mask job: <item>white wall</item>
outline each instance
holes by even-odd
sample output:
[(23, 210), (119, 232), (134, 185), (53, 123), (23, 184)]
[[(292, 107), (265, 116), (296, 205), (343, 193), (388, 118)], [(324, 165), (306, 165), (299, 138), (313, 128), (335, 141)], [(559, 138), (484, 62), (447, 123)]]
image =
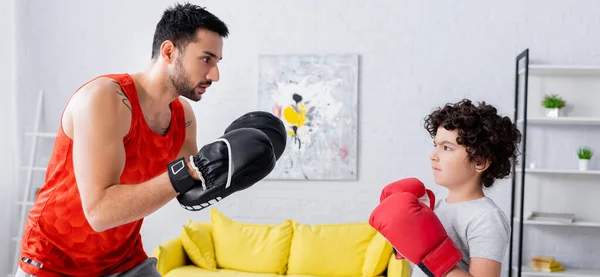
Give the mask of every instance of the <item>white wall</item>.
[[(257, 54), (320, 53), (357, 53), (361, 55), (359, 110), (359, 180), (351, 182), (265, 181), (214, 206), (235, 219), (252, 222), (278, 222), (289, 217), (305, 223), (365, 221), (377, 202), (380, 189), (389, 182), (407, 176), (418, 176), (442, 198), (446, 192), (433, 184), (427, 158), (431, 147), (431, 141), (422, 127), (422, 118), (435, 106), (464, 97), (487, 101), (498, 106), (502, 113), (513, 116), (514, 63), (516, 54), (529, 47), (535, 60), (558, 63), (600, 64), (600, 19), (595, 12), (598, 8), (597, 2), (592, 0), (572, 2), (553, 0), (520, 1), (362, 1), (192, 1), (207, 6), (231, 27), (231, 37), (225, 41), (224, 58), (221, 64), (221, 81), (215, 85), (201, 102), (193, 105), (199, 120), (199, 144), (206, 143), (218, 136), (229, 122), (245, 111), (256, 109)], [(168, 1), (51, 2), (38, 0), (17, 2), (19, 35), (18, 40), (18, 81), (21, 125), (25, 129), (33, 120), (25, 104), (34, 101), (38, 89), (45, 89), (52, 96), (46, 104), (45, 129), (54, 132), (66, 100), (79, 85), (99, 74), (142, 70), (148, 64), (154, 27)], [(208, 220), (208, 211), (195, 213), (186, 212), (173, 201), (163, 209), (148, 217), (143, 229), (143, 239), (149, 252), (161, 242), (179, 234), (181, 225), (188, 219)], [(510, 209), (510, 181), (499, 182), (489, 194), (509, 215)]]
[(14, 160), (17, 156), (17, 135), (16, 124), (17, 124), (15, 103), (16, 105), (15, 70), (15, 33), (14, 0), (7, 0), (5, 1), (0, 1), (0, 38), (2, 38), (2, 43), (0, 43), (0, 52), (3, 56), (0, 66), (0, 82), (2, 85), (0, 107), (0, 115), (3, 119), (3, 133), (0, 137), (0, 178), (0, 204), (0, 246), (0, 266), (0, 273), (6, 272), (9, 268), (8, 260), (4, 258), (9, 256), (14, 245), (9, 238), (10, 236), (9, 232), (11, 213), (16, 211), (12, 195), (15, 190), (17, 182), (17, 161)]

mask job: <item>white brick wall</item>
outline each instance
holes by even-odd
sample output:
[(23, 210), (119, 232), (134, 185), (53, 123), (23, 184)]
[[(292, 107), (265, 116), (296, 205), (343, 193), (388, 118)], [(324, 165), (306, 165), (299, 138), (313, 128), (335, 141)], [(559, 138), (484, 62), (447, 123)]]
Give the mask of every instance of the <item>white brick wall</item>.
[[(4, 223), (0, 225), (0, 257), (4, 257), (8, 257), (11, 252), (8, 247), (12, 246), (9, 242), (9, 224), (5, 224), (10, 221), (11, 209), (15, 207), (12, 200), (12, 192), (16, 189), (17, 163), (15, 160), (18, 154), (16, 150), (17, 143), (16, 126), (16, 110), (15, 106), (16, 101), (15, 92), (15, 46), (14, 41), (15, 37), (14, 10), (14, 0), (0, 1), (0, 33), (3, 43), (0, 43), (0, 53), (3, 53), (4, 57), (0, 63), (0, 82), (2, 85), (0, 107), (0, 116), (4, 118), (3, 133), (0, 137), (0, 178), (0, 204), (0, 222)], [(9, 269), (8, 260), (4, 258), (0, 259), (0, 273), (4, 273)]]
[[(215, 84), (204, 100), (193, 106), (199, 120), (199, 144), (206, 143), (220, 135), (227, 124), (242, 113), (256, 107), (257, 54), (316, 53), (357, 53), (361, 55), (359, 110), (359, 180), (350, 182), (265, 181), (214, 206), (235, 219), (252, 222), (277, 222), (290, 218), (306, 223), (365, 221), (378, 200), (380, 189), (390, 181), (409, 176), (418, 176), (442, 198), (446, 191), (433, 184), (427, 160), (432, 145), (422, 125), (422, 117), (435, 106), (464, 97), (487, 101), (498, 106), (501, 112), (512, 116), (514, 56), (527, 47), (531, 48), (533, 60), (560, 63), (600, 64), (600, 28), (597, 2), (589, 0), (573, 2), (554, 0), (520, 1), (351, 1), (272, 1), (202, 1), (205, 5), (228, 23), (231, 29), (231, 37), (225, 41), (224, 58), (221, 64), (221, 82)], [(21, 108), (19, 112), (20, 132), (30, 131), (32, 120), (29, 109), (38, 89), (45, 89), (53, 95), (46, 106), (46, 128), (54, 132), (66, 100), (81, 83), (99, 74), (141, 70), (147, 65), (154, 26), (167, 3), (163, 1), (125, 2), (112, 0), (93, 3), (92, 9), (79, 2), (62, 3), (39, 1), (17, 2), (18, 95)], [(187, 219), (208, 220), (208, 212), (189, 213), (173, 202), (146, 219), (142, 234), (149, 252), (160, 242), (177, 235)], [(510, 184), (508, 180), (499, 183), (489, 194), (509, 215), (510, 209)], [(597, 248), (586, 250), (565, 249), (574, 255), (600, 255)]]

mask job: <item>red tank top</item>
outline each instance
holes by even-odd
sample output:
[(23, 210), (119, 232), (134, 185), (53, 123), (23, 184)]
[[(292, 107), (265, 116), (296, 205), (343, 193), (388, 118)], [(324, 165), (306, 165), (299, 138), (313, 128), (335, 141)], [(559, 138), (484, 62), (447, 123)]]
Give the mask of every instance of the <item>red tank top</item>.
[[(47, 169), (45, 183), (39, 191), (26, 223), (21, 243), (21, 256), (42, 264), (41, 268), (25, 262), (21, 258), (20, 267), (25, 271), (36, 276), (99, 276), (126, 271), (144, 260), (148, 257), (143, 248), (140, 233), (142, 219), (98, 233), (93, 230), (85, 218), (74, 174), (72, 160), (72, 140), (64, 134), (61, 124), (58, 130), (53, 149)], [(124, 138), (126, 162), (120, 181), (124, 184), (137, 184), (148, 180), (166, 171), (168, 162), (175, 159), (185, 139), (186, 130), (183, 107), (179, 100), (173, 101), (170, 106), (172, 115), (169, 129), (166, 135), (161, 136), (153, 132), (144, 119), (133, 80), (129, 74), (109, 74), (102, 76), (112, 78), (118, 82), (131, 103), (132, 119), (130, 131)]]

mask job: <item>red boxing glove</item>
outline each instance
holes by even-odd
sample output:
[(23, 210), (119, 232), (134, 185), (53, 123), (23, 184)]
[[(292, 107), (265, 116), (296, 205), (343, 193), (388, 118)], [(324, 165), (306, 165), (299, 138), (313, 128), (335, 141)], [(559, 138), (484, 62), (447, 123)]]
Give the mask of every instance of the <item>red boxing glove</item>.
[(386, 186), (382, 191), (380, 197), (380, 202), (381, 202), (392, 194), (400, 192), (408, 192), (414, 194), (422, 202), (427, 205), (433, 210), (435, 205), (435, 197), (434, 193), (430, 190), (425, 188), (425, 186), (419, 179), (415, 178), (406, 178), (391, 183)]
[(404, 257), (417, 266), (429, 277), (441, 277), (448, 273), (462, 258), (462, 254), (455, 244), (448, 236), (442, 224), (432, 210), (424, 204), (412, 193), (400, 192), (389, 196), (374, 209), (368, 223), (374, 228)]
[[(406, 178), (391, 183), (386, 186), (382, 191), (380, 197), (380, 203), (388, 197), (393, 194), (401, 192), (406, 192), (414, 194), (418, 198), (420, 202), (430, 206), (431, 209), (434, 209), (435, 201), (435, 196), (432, 191), (426, 189), (424, 184), (420, 180), (416, 178)], [(403, 259), (402, 255), (400, 254), (394, 248), (395, 259)]]

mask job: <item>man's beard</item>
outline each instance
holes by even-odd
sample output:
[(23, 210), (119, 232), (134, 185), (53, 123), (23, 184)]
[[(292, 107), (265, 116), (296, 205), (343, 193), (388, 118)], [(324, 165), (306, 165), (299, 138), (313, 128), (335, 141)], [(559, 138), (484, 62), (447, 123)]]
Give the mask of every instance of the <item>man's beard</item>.
[(201, 84), (195, 86), (191, 86), (186, 79), (186, 72), (182, 65), (181, 60), (177, 59), (175, 63), (175, 72), (169, 75), (169, 78), (177, 94), (178, 94), (191, 100), (196, 102), (201, 100), (201, 95), (195, 94), (195, 88)]

